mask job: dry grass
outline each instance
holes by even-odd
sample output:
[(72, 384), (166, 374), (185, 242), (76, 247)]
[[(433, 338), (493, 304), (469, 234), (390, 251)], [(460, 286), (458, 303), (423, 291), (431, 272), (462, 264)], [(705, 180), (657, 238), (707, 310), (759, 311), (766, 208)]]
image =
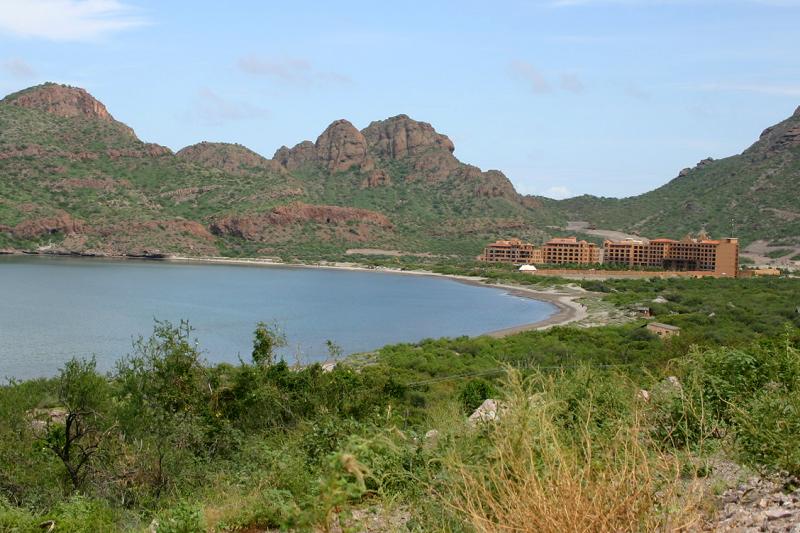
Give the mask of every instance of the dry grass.
[(444, 503), (453, 509), (466, 526), (479, 532), (598, 532), (687, 530), (699, 526), (701, 497), (698, 483), (681, 478), (678, 460), (655, 454), (646, 444), (647, 440), (640, 415), (635, 407), (630, 418), (606, 435), (598, 435), (588, 418), (580, 429), (567, 431), (557, 422), (558, 404), (557, 381), (543, 377), (536, 388), (542, 391), (532, 396), (516, 375), (510, 379), (511, 396), (502, 421), (486, 429), (491, 453), (476, 462), (476, 458), (454, 457), (450, 461), (453, 483), (442, 497)]

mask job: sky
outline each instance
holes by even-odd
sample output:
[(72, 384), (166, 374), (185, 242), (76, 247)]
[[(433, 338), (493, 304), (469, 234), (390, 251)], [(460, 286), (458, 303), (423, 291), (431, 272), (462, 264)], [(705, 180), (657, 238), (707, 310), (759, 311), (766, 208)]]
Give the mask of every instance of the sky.
[(415, 1), (296, 1), (0, 0), (0, 93), (5, 94), (48, 80), (83, 87), (105, 104), (114, 117), (132, 126), (141, 139), (177, 149), (204, 140), (240, 143), (270, 158), (278, 147), (316, 138), (330, 122), (345, 117), (360, 129), (375, 121), (402, 113), (431, 124), (454, 141), (460, 161), (505, 172), (520, 192), (559, 198), (584, 194), (625, 197), (656, 188), (705, 157), (721, 158), (738, 153), (754, 142), (764, 128), (787, 118), (800, 104), (800, 0), (621, 0)]

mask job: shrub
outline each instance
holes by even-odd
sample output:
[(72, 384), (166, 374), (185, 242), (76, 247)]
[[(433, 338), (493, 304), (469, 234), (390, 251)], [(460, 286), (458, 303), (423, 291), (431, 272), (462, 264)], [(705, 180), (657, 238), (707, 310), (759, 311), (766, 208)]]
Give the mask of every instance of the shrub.
[(459, 393), (459, 399), (466, 413), (470, 414), (477, 408), (487, 399), (491, 398), (495, 394), (495, 390), (491, 383), (483, 379), (477, 378), (466, 382), (462, 387)]

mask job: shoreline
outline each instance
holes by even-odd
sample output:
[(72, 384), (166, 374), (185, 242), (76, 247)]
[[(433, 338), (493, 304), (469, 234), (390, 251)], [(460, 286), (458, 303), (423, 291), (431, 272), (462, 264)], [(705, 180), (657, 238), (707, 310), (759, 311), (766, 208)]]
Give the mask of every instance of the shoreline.
[(527, 331), (544, 330), (556, 326), (566, 325), (586, 318), (588, 314), (586, 307), (574, 301), (586, 292), (581, 289), (534, 289), (516, 285), (486, 283), (486, 278), (438, 273), (424, 270), (405, 270), (383, 267), (370, 267), (349, 262), (289, 263), (269, 258), (233, 258), (208, 256), (200, 257), (171, 255), (162, 257), (132, 256), (98, 256), (67, 254), (26, 253), (22, 254), (3, 254), (10, 256), (40, 256), (63, 257), (81, 259), (130, 260), (178, 263), (215, 264), (245, 266), (323, 269), (432, 277), (448, 279), (458, 282), (479, 287), (502, 289), (509, 295), (546, 302), (555, 307), (555, 312), (544, 319), (498, 330), (488, 331), (474, 336), (488, 336), (499, 338)]
[(585, 306), (574, 301), (586, 291), (573, 289), (569, 291), (556, 289), (538, 290), (516, 285), (486, 283), (485, 278), (437, 273), (423, 270), (404, 270), (382, 267), (368, 267), (354, 263), (288, 263), (269, 259), (255, 258), (194, 257), (182, 256), (172, 256), (163, 260), (178, 262), (264, 266), (325, 269), (434, 277), (447, 279), (473, 286), (502, 289), (509, 295), (550, 303), (556, 309), (554, 313), (542, 320), (485, 332), (475, 336), (488, 336), (499, 338), (527, 331), (543, 330), (579, 321), (587, 317), (588, 312)]

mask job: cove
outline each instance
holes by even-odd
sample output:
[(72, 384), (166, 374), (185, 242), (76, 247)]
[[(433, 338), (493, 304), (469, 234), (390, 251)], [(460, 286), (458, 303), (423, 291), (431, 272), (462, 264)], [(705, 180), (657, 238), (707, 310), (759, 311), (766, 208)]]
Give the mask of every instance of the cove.
[(118, 260), (39, 256), (0, 256), (0, 378), (26, 379), (54, 375), (69, 358), (96, 356), (99, 370), (112, 370), (115, 361), (131, 352), (133, 338), (151, 335), (155, 319), (173, 321), (188, 320), (208, 363), (249, 361), (253, 331), (258, 321), (279, 324), (290, 344), (280, 352), (289, 362), (327, 360), (326, 339), (337, 343), (345, 354), (369, 351), (391, 343), (416, 342), (422, 339), (480, 334), (544, 320), (557, 310), (550, 303), (508, 294), (505, 290), (462, 283), (448, 278), (375, 272), (277, 266), (181, 263), (164, 261)]

